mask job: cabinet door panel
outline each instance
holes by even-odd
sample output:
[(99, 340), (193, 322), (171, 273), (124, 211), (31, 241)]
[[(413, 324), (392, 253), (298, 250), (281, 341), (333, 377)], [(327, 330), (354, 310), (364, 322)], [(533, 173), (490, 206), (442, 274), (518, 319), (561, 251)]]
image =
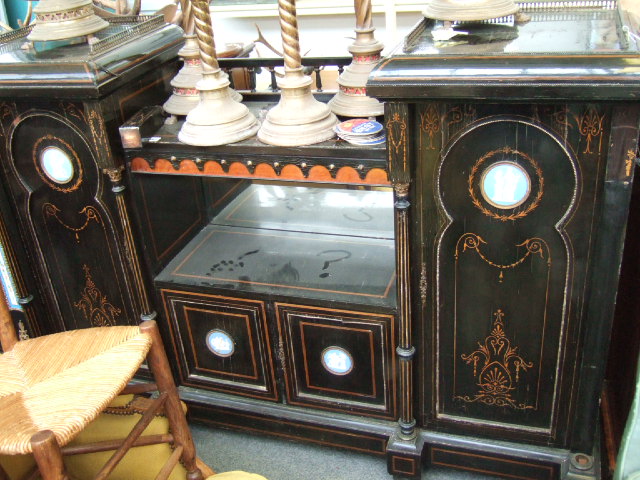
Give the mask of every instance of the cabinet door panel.
[(283, 304), (276, 304), (279, 331), (284, 344), (287, 401), (292, 404), (316, 407), (374, 416), (393, 418), (395, 410), (395, 370), (393, 350), (394, 340), (394, 316)]
[(162, 289), (161, 293), (166, 315), (171, 324), (173, 346), (180, 372), (183, 385), (208, 389), (273, 400), (277, 400), (274, 369), (263, 301), (243, 300), (220, 296)]
[(535, 122), (519, 117), (495, 116), (472, 124), (455, 138), (444, 152), (438, 175), (438, 198), (447, 219), (437, 238), (439, 355), (438, 414), (441, 418), (458, 418), (469, 422), (499, 424), (512, 428), (551, 433), (560, 377), (560, 345), (566, 322), (570, 278), (572, 274), (572, 245), (563, 227), (573, 211), (580, 191), (575, 158), (554, 133)]
[[(9, 144), (12, 173), (17, 180), (10, 183), (23, 227), (34, 241), (34, 251), (40, 271), (38, 275), (48, 292), (50, 309), (57, 314), (60, 323), (64, 329), (131, 323), (136, 320), (130, 310), (132, 300), (122, 270), (123, 259), (117, 241), (117, 226), (104, 197), (105, 186), (92, 149), (84, 133), (66, 117), (53, 111), (33, 110), (25, 113), (14, 121)], [(84, 118), (80, 107), (69, 106), (78, 118)]]

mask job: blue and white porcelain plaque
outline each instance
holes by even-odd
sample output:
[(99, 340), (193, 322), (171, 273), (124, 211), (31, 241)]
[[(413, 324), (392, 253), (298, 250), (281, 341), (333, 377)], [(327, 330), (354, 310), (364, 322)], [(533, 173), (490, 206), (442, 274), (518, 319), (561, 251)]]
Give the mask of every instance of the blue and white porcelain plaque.
[(353, 360), (350, 354), (344, 348), (333, 346), (325, 349), (322, 353), (322, 363), (325, 369), (331, 373), (337, 375), (347, 375), (353, 368)]
[(218, 329), (209, 331), (206, 338), (207, 347), (215, 354), (221, 357), (228, 357), (232, 355), (235, 349), (233, 340), (230, 335), (223, 331)]
[(74, 169), (72, 161), (66, 153), (58, 147), (51, 146), (44, 149), (40, 156), (40, 160), (41, 166), (46, 175), (52, 180), (57, 183), (62, 184), (68, 183), (74, 176)]
[(525, 170), (520, 166), (512, 162), (499, 162), (490, 166), (485, 172), (482, 177), (481, 184), (481, 190), (482, 194), (487, 201), (495, 207), (505, 209), (517, 207), (523, 203), (529, 195), (531, 188), (530, 178)]

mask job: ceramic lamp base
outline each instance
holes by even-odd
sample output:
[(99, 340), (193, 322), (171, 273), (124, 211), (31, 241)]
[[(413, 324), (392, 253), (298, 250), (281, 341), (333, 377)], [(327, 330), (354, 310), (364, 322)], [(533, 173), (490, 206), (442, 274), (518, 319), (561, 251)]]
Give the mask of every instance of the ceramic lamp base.
[(329, 105), (334, 114), (349, 117), (371, 117), (383, 115), (384, 111), (383, 103), (374, 98), (367, 96), (366, 85), (368, 76), (380, 59), (380, 53), (384, 46), (373, 37), (374, 28), (356, 30), (356, 41), (348, 48), (353, 57), (352, 63), (346, 67), (338, 79), (339, 89), (338, 93), (330, 100)]
[(327, 105), (315, 99), (311, 92), (311, 78), (302, 74), (302, 68), (287, 71), (284, 78), (278, 80), (278, 85), (281, 90), (281, 95), (279, 103), (269, 111), (258, 133), (258, 140), (268, 144), (282, 146), (297, 146), (313, 144), (328, 140), (335, 136), (334, 128), (338, 121)]
[(222, 145), (237, 142), (253, 136), (258, 130), (259, 124), (255, 117), (246, 106), (232, 99), (232, 92), (228, 87), (229, 83), (225, 74), (218, 69), (216, 72), (204, 75), (202, 80), (196, 85), (200, 93), (200, 100), (198, 104), (188, 115), (179, 133), (178, 138), (181, 142), (191, 145), (202, 146)]

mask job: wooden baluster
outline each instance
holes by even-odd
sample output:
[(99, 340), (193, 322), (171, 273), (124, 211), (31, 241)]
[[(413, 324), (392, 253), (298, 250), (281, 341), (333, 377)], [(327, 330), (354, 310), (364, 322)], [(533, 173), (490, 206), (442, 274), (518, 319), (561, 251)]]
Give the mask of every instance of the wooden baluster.
[(256, 85), (257, 71), (255, 67), (248, 67), (248, 71), (249, 75), (248, 81), (249, 85), (248, 86), (250, 91), (252, 92), (256, 92)]
[(317, 92), (322, 92), (322, 80), (320, 72), (321, 72), (321, 67), (315, 65), (314, 69), (316, 84), (316, 88)]
[(267, 67), (268, 70), (270, 74), (270, 78), (271, 82), (270, 83), (270, 87), (271, 91), (276, 92), (279, 90), (277, 83), (276, 75), (274, 67)]

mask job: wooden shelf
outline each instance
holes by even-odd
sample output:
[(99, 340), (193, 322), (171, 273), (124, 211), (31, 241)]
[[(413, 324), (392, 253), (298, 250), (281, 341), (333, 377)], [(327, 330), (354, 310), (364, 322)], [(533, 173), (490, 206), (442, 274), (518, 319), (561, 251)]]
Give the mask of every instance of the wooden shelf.
[[(136, 144), (125, 144), (131, 171), (137, 173), (196, 175), (237, 178), (266, 179), (302, 182), (306, 181), (328, 183), (382, 185), (390, 185), (386, 168), (386, 149), (384, 145), (370, 146), (356, 146), (339, 139), (332, 140), (313, 145), (297, 147), (278, 147), (264, 144), (254, 137), (234, 144), (209, 147), (198, 147), (184, 144), (178, 141), (177, 137), (183, 122), (165, 126), (160, 106), (141, 111), (120, 129), (138, 140)], [(260, 102), (247, 103), (250, 109), (258, 118), (262, 118), (274, 103)]]

